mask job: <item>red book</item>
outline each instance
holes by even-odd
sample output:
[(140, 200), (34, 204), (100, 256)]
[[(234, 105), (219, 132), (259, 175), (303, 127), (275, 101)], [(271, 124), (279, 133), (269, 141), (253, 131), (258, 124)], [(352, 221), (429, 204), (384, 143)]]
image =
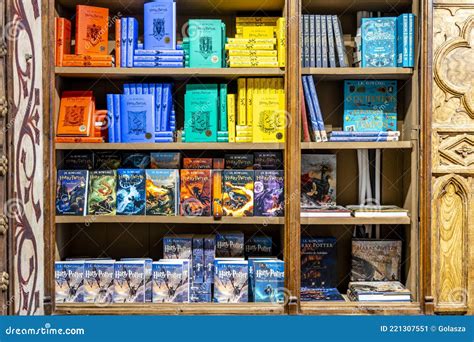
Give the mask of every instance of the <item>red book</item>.
[(70, 53), (71, 43), (71, 22), (64, 18), (55, 18), (55, 36), (56, 41), (55, 52), (55, 66), (62, 66), (63, 60), (64, 55)]
[(56, 143), (103, 143), (104, 139), (100, 137), (64, 137), (60, 136), (62, 137), (56, 137), (55, 140)]
[(95, 110), (94, 101), (92, 91), (63, 91), (61, 98), (56, 135), (59, 136), (90, 136), (92, 119), (93, 114)]
[(303, 135), (303, 141), (305, 142), (309, 142), (311, 141), (307, 117), (306, 107), (304, 98), (303, 93), (302, 83), (300, 79), (300, 92), (301, 114), (302, 121)]

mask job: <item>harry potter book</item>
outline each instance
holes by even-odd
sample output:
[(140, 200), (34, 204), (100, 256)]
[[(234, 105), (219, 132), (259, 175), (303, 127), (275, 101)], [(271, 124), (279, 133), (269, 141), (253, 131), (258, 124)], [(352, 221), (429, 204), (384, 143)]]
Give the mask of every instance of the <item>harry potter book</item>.
[(187, 85), (185, 97), (185, 120), (184, 127), (186, 134), (186, 142), (217, 142), (218, 118), (218, 93), (216, 84), (210, 84), (208, 85)]
[(216, 250), (215, 248), (216, 257), (220, 258), (233, 257), (244, 257), (244, 234), (241, 232), (223, 232), (217, 234), (215, 242)]
[(254, 152), (254, 170), (278, 170), (282, 169), (283, 165), (282, 153), (277, 151), (267, 151), (263, 152)]
[(116, 170), (100, 170), (98, 171), (91, 171), (90, 176), (88, 202), (88, 215), (116, 215)]
[(211, 170), (187, 170), (184, 169), (180, 170), (180, 178), (181, 182), (180, 187), (180, 214), (183, 216), (211, 216)]
[(85, 170), (58, 170), (57, 180), (56, 201), (56, 215), (75, 215), (80, 216), (84, 215), (87, 201), (87, 191), (89, 171)]
[(164, 303), (189, 302), (189, 267), (190, 265), (189, 260), (179, 259), (175, 260), (161, 260), (157, 262), (153, 262), (153, 303)]
[(70, 53), (71, 45), (71, 22), (64, 18), (55, 18), (55, 26), (56, 30), (55, 34), (56, 36), (55, 59), (55, 66), (62, 66), (63, 59), (64, 55)]
[(85, 262), (84, 271), (84, 302), (91, 303), (104, 304), (113, 302), (114, 288), (114, 268), (115, 260), (89, 260)]
[(145, 169), (149, 168), (150, 162), (150, 154), (148, 153), (132, 152), (123, 152), (122, 155), (122, 162), (121, 166), (124, 168), (135, 169)]
[(121, 261), (140, 261), (138, 262), (144, 261), (145, 265), (145, 302), (152, 302), (152, 266), (153, 260), (150, 258), (122, 258)]
[(248, 302), (248, 262), (243, 260), (235, 261), (225, 260), (227, 261), (216, 261), (215, 264), (214, 291), (214, 302), (221, 303), (233, 303)]
[(56, 134), (59, 136), (83, 136), (85, 137), (90, 135), (92, 122), (92, 116), (94, 112), (94, 104), (92, 91), (64, 91), (62, 94)]
[(183, 168), (186, 169), (212, 169), (213, 165), (213, 161), (212, 158), (189, 158), (185, 157), (187, 158), (183, 158)]
[(151, 215), (174, 216), (178, 214), (179, 181), (179, 175), (178, 170), (164, 169), (153, 169), (149, 170), (146, 170), (146, 215)]
[(122, 156), (120, 153), (107, 151), (98, 151), (94, 153), (94, 169), (99, 170), (115, 170), (121, 167), (122, 161)]
[(81, 151), (73, 150), (64, 157), (62, 164), (62, 168), (68, 170), (92, 170), (94, 166), (93, 161), (93, 153), (89, 151)]
[(115, 263), (114, 274), (114, 284), (115, 288), (114, 297), (114, 303), (145, 303), (145, 260), (137, 261), (118, 261)]
[(272, 238), (268, 236), (253, 236), (245, 241), (245, 257), (255, 257), (272, 256), (272, 244), (273, 246)]
[(255, 260), (253, 263), (253, 277), (254, 289), (252, 290), (254, 302), (258, 302), (284, 303), (285, 299), (284, 284), (284, 262), (280, 260)]
[(311, 288), (332, 288), (336, 287), (337, 272), (336, 263), (337, 258), (336, 247), (336, 239), (333, 237), (315, 238), (303, 237), (301, 240), (301, 286)]
[(145, 215), (145, 171), (141, 169), (119, 169), (117, 172), (117, 215)]
[(225, 168), (228, 169), (245, 169), (252, 170), (254, 166), (254, 155), (252, 154), (225, 154)]
[(256, 170), (255, 175), (254, 192), (255, 196), (254, 203), (254, 216), (284, 216), (284, 175), (282, 170)]
[(285, 95), (281, 93), (276, 94), (263, 94), (254, 98), (253, 105), (253, 142), (284, 142), (286, 134), (286, 121), (287, 119), (285, 109)]
[(176, 23), (176, 2), (171, 0), (160, 0), (147, 3), (144, 4), (144, 49), (149, 50), (160, 50), (169, 49), (174, 50), (176, 47), (175, 27)]
[(78, 261), (59, 261), (55, 262), (55, 303), (79, 303), (84, 301), (84, 261)]
[(151, 164), (151, 169), (180, 169), (181, 152), (153, 152), (150, 154)]
[(175, 236), (165, 236), (163, 239), (163, 251), (164, 259), (181, 259), (192, 260), (192, 235), (179, 235)]
[(76, 10), (76, 22), (75, 53), (78, 54), (107, 54), (108, 50), (107, 46), (108, 42), (108, 29), (109, 9), (91, 6), (77, 5)]
[(301, 177), (301, 208), (307, 208), (318, 207), (322, 205), (329, 204), (334, 205), (336, 201), (336, 155), (332, 154), (327, 155), (309, 154), (302, 154)]
[(253, 216), (254, 210), (254, 170), (225, 170), (223, 173), (223, 208), (224, 216), (233, 216), (237, 217), (248, 216)]
[(192, 19), (188, 21), (188, 35), (194, 38), (189, 40), (189, 67), (194, 68), (221, 68), (223, 65), (222, 57), (223, 53), (223, 43), (222, 26), (223, 24), (221, 20), (203, 19)]
[(121, 95), (120, 107), (121, 111), (120, 116), (121, 124), (121, 142), (135, 143), (142, 142), (153, 142), (155, 129), (155, 110), (154, 95), (145, 95)]

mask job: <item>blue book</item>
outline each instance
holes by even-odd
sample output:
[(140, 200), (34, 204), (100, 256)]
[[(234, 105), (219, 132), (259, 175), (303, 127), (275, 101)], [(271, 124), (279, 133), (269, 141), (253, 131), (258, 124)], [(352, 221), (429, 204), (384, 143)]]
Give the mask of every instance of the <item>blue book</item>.
[(214, 270), (215, 252), (216, 254), (215, 247), (215, 236), (205, 236), (204, 239), (204, 281), (207, 283), (213, 283), (214, 279)]
[(155, 138), (172, 138), (174, 136), (174, 132), (170, 131), (165, 131), (163, 132), (155, 132)]
[(255, 260), (253, 263), (253, 296), (254, 302), (284, 303), (285, 299), (284, 284), (284, 262), (280, 260)]
[(318, 122), (316, 116), (315, 110), (313, 104), (312, 97), (309, 88), (308, 81), (306, 76), (302, 76), (302, 81), (304, 93), (304, 97), (306, 101), (307, 108), (309, 112), (309, 120), (311, 125), (311, 129), (313, 133), (314, 140), (316, 141), (320, 140), (315, 137), (319, 136), (319, 129)]
[(397, 67), (397, 28), (396, 24), (397, 18), (391, 17), (384, 17), (382, 18), (362, 18), (361, 32), (362, 40), (362, 67)]
[(308, 83), (310, 94), (311, 94), (312, 102), (316, 116), (317, 123), (321, 136), (322, 141), (327, 141), (327, 136), (325, 128), (321, 110), (313, 78), (310, 74), (309, 76), (306, 76)]
[(84, 260), (79, 260), (75, 261), (55, 261), (55, 303), (79, 303), (84, 302)]
[(146, 281), (145, 270), (145, 260), (137, 260), (135, 261), (116, 261), (114, 269), (114, 303), (145, 303), (145, 285)]
[(332, 137), (328, 140), (334, 142), (381, 142), (398, 141), (399, 139), (398, 137), (390, 136), (385, 136), (375, 137), (377, 136), (369, 137), (360, 136), (358, 137), (354, 136), (352, 137)]
[(155, 143), (169, 143), (174, 142), (174, 139), (171, 137), (156, 137), (154, 140)]
[(327, 25), (326, 16), (324, 15), (320, 15), (321, 25), (321, 47), (322, 63), (322, 67), (328, 67), (328, 48)]
[(248, 295), (249, 301), (254, 301), (254, 296), (253, 292), (254, 286), (254, 263), (255, 261), (270, 260), (274, 260), (277, 258), (273, 257), (248, 257)]
[(337, 260), (336, 245), (336, 238), (332, 237), (317, 238), (307, 237), (301, 237), (301, 287), (318, 288), (334, 288), (337, 284), (337, 277), (338, 273), (336, 264)]
[(117, 215), (145, 215), (145, 170), (141, 169), (118, 169), (117, 174)]
[(365, 132), (343, 131), (334, 131), (332, 132), (331, 133), (331, 137), (385, 137), (389, 136), (394, 137), (399, 137), (401, 132), (397, 131), (369, 131)]
[(414, 48), (415, 22), (415, 15), (410, 13), (408, 19), (408, 28), (409, 26), (408, 35), (408, 62), (406, 66), (407, 67), (414, 67), (414, 52), (415, 46)]
[(143, 85), (141, 83), (137, 83), (139, 84), (136, 84), (136, 94), (138, 95), (142, 95), (143, 93)]
[(169, 56), (184, 57), (184, 51), (182, 50), (135, 50), (134, 55), (135, 57), (140, 56)]
[(161, 108), (161, 120), (160, 131), (166, 131), (168, 128), (168, 122), (170, 117), (172, 97), (172, 84), (168, 83), (164, 83), (166, 84), (163, 84)]
[(162, 105), (162, 100), (163, 84), (155, 84), (155, 127), (154, 131), (156, 132), (160, 131), (161, 125)]
[(57, 182), (56, 205), (56, 215), (66, 215), (81, 216), (85, 215), (87, 202), (87, 189), (89, 181), (89, 170), (57, 170)]
[(152, 68), (182, 68), (184, 63), (180, 62), (166, 62), (156, 61), (150, 62), (136, 61), (138, 62), (133, 62), (133, 67)]
[(120, 22), (121, 28), (121, 55), (120, 66), (125, 69), (128, 65), (127, 61), (128, 51), (127, 53), (128, 41), (127, 39), (128, 35), (128, 18), (124, 17), (123, 19), (122, 17)]
[(186, 235), (182, 235), (180, 236), (165, 236), (163, 239), (163, 251), (164, 259), (183, 259), (192, 260), (192, 236)]
[(397, 67), (403, 67), (408, 64), (408, 34), (409, 29), (408, 18), (408, 14), (403, 14), (397, 17)]
[[(144, 95), (148, 95), (149, 93), (149, 85), (145, 83), (143, 84), (142, 85), (142, 92)], [(152, 93), (149, 94), (154, 96), (154, 94)]]
[(244, 234), (241, 232), (219, 232), (216, 236), (216, 257), (244, 257)]
[(121, 95), (119, 94), (115, 94), (113, 95), (114, 105), (114, 130), (115, 142), (122, 142), (121, 125)]
[(136, 92), (136, 84), (129, 84), (130, 95), (134, 95), (138, 94)]
[(139, 50), (143, 50), (144, 48), (144, 44), (143, 43), (139, 43), (138, 42), (136, 51)]
[(122, 258), (121, 261), (140, 261), (138, 262), (144, 261), (145, 265), (145, 302), (152, 302), (152, 264), (153, 262), (151, 258)]
[(138, 40), (138, 21), (134, 18), (129, 17), (128, 20), (127, 41), (127, 67), (134, 67), (133, 62), (134, 52), (137, 46)]
[(84, 302), (102, 304), (113, 303), (114, 285), (114, 268), (115, 260), (86, 260), (84, 266)]
[(221, 303), (233, 303), (248, 302), (248, 262), (244, 260), (239, 260), (233, 261), (229, 260), (217, 261), (216, 259), (215, 264), (214, 289), (214, 302)]
[(174, 29), (176, 20), (176, 14), (173, 10), (174, 0), (157, 0), (144, 4), (144, 50), (176, 49), (176, 34)]
[(152, 270), (153, 286), (153, 303), (166, 303), (189, 302), (189, 260), (161, 260), (157, 262), (153, 262)]
[(170, 121), (169, 130), (174, 132), (175, 130), (176, 132), (176, 114), (174, 109), (174, 105), (173, 104), (170, 116)]
[(272, 237), (266, 236), (253, 236), (245, 241), (245, 256), (247, 257), (264, 256), (268, 256), (272, 255)]
[(192, 248), (192, 281), (194, 283), (204, 283), (204, 241), (202, 237), (196, 236), (193, 237)]
[(330, 15), (326, 15), (326, 26), (327, 30), (328, 48), (328, 53), (329, 67), (336, 67), (336, 53), (334, 36), (333, 29), (332, 20), (332, 16)]
[[(153, 95), (155, 100), (155, 104), (156, 102), (156, 97), (155, 99), (156, 93), (156, 84), (154, 83), (150, 83), (148, 86), (148, 93), (149, 95)], [(156, 107), (155, 110), (156, 112)], [(156, 114), (155, 115), (156, 117)]]
[(114, 143), (115, 141), (115, 136), (114, 131), (115, 127), (114, 122), (114, 103), (113, 94), (107, 94), (106, 98), (107, 102), (107, 114), (108, 126), (107, 124), (108, 130), (108, 142), (110, 143)]
[(172, 62), (183, 63), (183, 57), (181, 56), (167, 56), (161, 55), (159, 56), (134, 56), (134, 63), (139, 62)]
[(316, 15), (315, 18), (315, 44), (316, 52), (315, 50), (316, 60), (316, 67), (320, 68), (321, 66), (322, 68), (322, 49), (321, 28), (321, 15)]
[(123, 152), (122, 155), (122, 159), (121, 166), (122, 168), (131, 169), (145, 169), (149, 168), (150, 162), (150, 154), (148, 153), (136, 152)]
[(121, 95), (121, 141), (124, 142), (136, 143), (141, 142), (153, 142), (153, 136), (155, 120), (155, 114), (154, 99), (153, 95)]
[(125, 95), (129, 95), (130, 93), (130, 85), (128, 84), (124, 84), (123, 87), (123, 94)]

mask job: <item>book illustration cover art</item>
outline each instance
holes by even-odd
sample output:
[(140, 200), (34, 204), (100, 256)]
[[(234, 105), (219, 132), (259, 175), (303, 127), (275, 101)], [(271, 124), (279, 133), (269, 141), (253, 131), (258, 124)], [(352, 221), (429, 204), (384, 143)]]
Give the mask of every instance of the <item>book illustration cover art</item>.
[(146, 215), (174, 216), (178, 214), (178, 201), (179, 193), (178, 195), (179, 177), (178, 170), (156, 169), (146, 170)]
[(217, 142), (218, 104), (217, 88), (213, 89), (198, 91), (187, 91), (185, 95), (185, 115), (184, 130), (186, 133), (186, 142)]
[(84, 261), (59, 261), (55, 263), (55, 303), (76, 303), (84, 301)]
[(145, 170), (139, 169), (119, 169), (117, 172), (117, 215), (145, 215)]
[(152, 302), (152, 266), (153, 260), (150, 258), (122, 258), (121, 261), (137, 261), (142, 262), (142, 260), (145, 264), (145, 302)]
[(99, 171), (91, 171), (90, 176), (88, 200), (88, 215), (116, 215), (116, 170), (101, 170)]
[(189, 260), (173, 260), (172, 262), (168, 261), (163, 261), (153, 262), (153, 303), (189, 302)]
[(61, 100), (56, 135), (59, 136), (89, 136), (91, 131), (92, 122), (92, 118), (94, 110), (93, 91), (64, 91), (61, 95)]
[(180, 152), (152, 152), (150, 155), (151, 169), (180, 169), (181, 154)]
[(352, 241), (352, 258), (351, 281), (393, 281), (400, 280), (402, 244), (401, 240), (380, 240), (356, 239)]
[(232, 216), (236, 217), (253, 216), (254, 208), (254, 170), (225, 170), (223, 173), (223, 210), (224, 216)]
[(122, 162), (122, 155), (116, 152), (102, 151), (98, 151), (94, 153), (93, 158), (94, 170), (116, 170), (121, 166)]
[(362, 18), (361, 32), (362, 40), (362, 67), (396, 67), (397, 65), (396, 57), (397, 53), (397, 42), (396, 17), (385, 17), (383, 18)]
[(145, 303), (145, 261), (118, 261), (115, 263), (114, 274), (114, 284), (115, 288), (114, 295), (114, 303)]
[(222, 53), (223, 49), (222, 30), (222, 20), (202, 19), (192, 19), (188, 21), (188, 36), (194, 38), (189, 40), (189, 67), (203, 67), (218, 68), (222, 67)]
[(284, 281), (284, 262), (279, 260), (255, 260), (253, 263), (253, 280), (254, 284), (253, 295), (254, 302), (262, 302), (283, 303), (285, 302)]
[(183, 157), (183, 168), (186, 169), (212, 169), (213, 159), (211, 158), (189, 158), (185, 157), (184, 159)]
[(92, 170), (94, 166), (93, 163), (93, 153), (89, 151), (70, 151), (64, 158), (62, 164), (62, 168), (66, 170)]
[(330, 154), (326, 155), (318, 154), (302, 154), (301, 163), (301, 208), (309, 208), (327, 204), (335, 205), (336, 201), (336, 154)]
[(115, 260), (92, 260), (90, 261), (86, 261), (84, 266), (85, 270), (84, 293), (84, 302), (91, 303), (105, 304), (113, 302), (114, 288), (114, 268)]
[(76, 55), (93, 54), (100, 55), (107, 54), (109, 14), (109, 9), (91, 6), (78, 5), (76, 8), (76, 28), (75, 51)]
[(165, 236), (163, 239), (163, 259), (179, 259), (192, 260), (192, 235), (187, 236)]
[(150, 154), (146, 153), (132, 152), (124, 152), (122, 155), (122, 162), (121, 166), (122, 168), (135, 169), (145, 169), (149, 168), (150, 162)]
[(278, 151), (268, 151), (264, 152), (254, 152), (254, 170), (277, 170), (282, 169), (283, 164), (282, 153)]
[(349, 292), (356, 296), (365, 295), (375, 295), (379, 294), (394, 295), (406, 294), (410, 295), (410, 291), (401, 283), (398, 281), (363, 281), (359, 282), (350, 282), (348, 288)]
[(174, 23), (176, 19), (173, 10), (173, 1), (155, 1), (144, 4), (144, 50), (176, 49), (175, 40)]
[(84, 215), (87, 201), (87, 193), (88, 177), (89, 171), (85, 170), (58, 170), (56, 196), (56, 215), (75, 215), (79, 216)]
[(252, 170), (254, 166), (254, 155), (252, 154), (225, 154), (224, 158), (225, 160), (225, 168), (228, 169), (245, 169)]
[(255, 170), (255, 176), (254, 191), (255, 195), (254, 204), (254, 215), (257, 216), (278, 216), (276, 217), (284, 216), (284, 176), (283, 171), (275, 170)]
[(336, 288), (320, 288), (302, 287), (300, 290), (300, 300), (303, 301), (345, 301), (344, 298)]
[(337, 270), (336, 263), (337, 259), (336, 244), (336, 238), (332, 237), (316, 238), (303, 237), (301, 240), (301, 286), (312, 288), (333, 288), (337, 286), (336, 282)]
[(245, 241), (245, 256), (247, 257), (272, 256), (272, 247), (273, 243), (272, 241), (272, 237), (266, 236), (253, 236)]
[(183, 216), (211, 216), (211, 170), (188, 170), (182, 169), (180, 172), (180, 214)]
[(155, 110), (154, 95), (145, 95), (121, 95), (121, 100), (120, 104), (121, 112), (121, 138), (122, 142), (152, 142), (154, 138), (155, 124)]
[(253, 142), (277, 142), (281, 143), (285, 142), (287, 122), (287, 114), (285, 110), (285, 94), (281, 93), (275, 94), (265, 94), (259, 97), (254, 98), (253, 105)]
[(215, 253), (217, 258), (226, 257), (243, 257), (244, 253), (244, 234), (241, 232), (219, 232), (216, 236), (215, 245), (216, 249)]
[(248, 302), (248, 261), (216, 261), (215, 264), (214, 291), (214, 302), (221, 303), (233, 303)]

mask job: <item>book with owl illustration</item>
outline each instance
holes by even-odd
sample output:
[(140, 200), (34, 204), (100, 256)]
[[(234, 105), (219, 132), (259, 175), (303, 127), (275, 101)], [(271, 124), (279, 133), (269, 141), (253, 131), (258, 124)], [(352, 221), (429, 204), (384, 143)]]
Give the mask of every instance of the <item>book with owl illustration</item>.
[(218, 112), (218, 99), (217, 84), (207, 84), (205, 85), (187, 85), (185, 97), (185, 115), (184, 128), (186, 136), (186, 142), (217, 142)]
[(119, 169), (117, 172), (117, 189), (116, 193), (117, 201), (117, 215), (145, 215), (145, 170), (139, 169)]
[(322, 205), (336, 204), (336, 155), (332, 154), (323, 155), (321, 154), (302, 154), (301, 163), (301, 208), (315, 208)]
[(111, 303), (113, 302), (114, 288), (114, 268), (115, 260), (86, 260), (84, 267), (84, 302), (91, 303), (96, 303), (100, 304)]
[(211, 183), (211, 170), (190, 170), (182, 169), (180, 172), (180, 214), (183, 216), (211, 216), (211, 190), (212, 192)]
[(284, 174), (282, 170), (255, 170), (254, 197), (254, 216), (284, 216)]
[(58, 170), (57, 180), (56, 201), (56, 215), (73, 215), (80, 216), (85, 215), (85, 212), (87, 200), (87, 191), (89, 171), (85, 170)]
[(116, 215), (116, 170), (100, 170), (98, 171), (91, 171), (90, 173), (88, 201), (88, 208), (87, 215)]
[(64, 91), (62, 92), (56, 135), (59, 136), (89, 136), (91, 132), (92, 118), (94, 111), (94, 101), (92, 91)]
[(84, 301), (84, 261), (77, 260), (75, 261), (59, 261), (55, 262), (55, 303), (76, 303)]
[(132, 261), (116, 261), (114, 269), (114, 303), (145, 303), (145, 284), (146, 280), (145, 273), (145, 260), (134, 260)]
[(188, 36), (193, 38), (189, 40), (189, 67), (194, 68), (219, 68), (223, 67), (223, 62), (222, 58), (223, 54), (223, 40), (222, 27), (223, 23), (221, 20), (209, 19), (192, 19), (188, 21)]
[(376, 18), (362, 18), (361, 32), (362, 42), (362, 67), (397, 67), (397, 17), (378, 17)]
[(283, 93), (261, 94), (254, 95), (253, 108), (253, 142), (259, 142), (263, 143), (274, 142), (285, 142), (286, 130), (286, 120), (287, 120), (285, 108), (285, 96)]
[(161, 0), (150, 2), (144, 4), (144, 50), (156, 50), (175, 49), (176, 47), (175, 27), (176, 17), (176, 3), (172, 0)]
[(244, 260), (238, 260), (234, 261), (230, 260), (224, 260), (220, 261), (216, 260), (215, 263), (214, 290), (214, 302), (221, 303), (233, 303), (248, 302), (248, 262)]
[(179, 185), (179, 171), (175, 169), (148, 169), (146, 172), (146, 215), (150, 215), (173, 216), (178, 215)]
[(76, 19), (75, 54), (78, 55), (86, 54), (97, 55), (104, 55), (108, 53), (108, 37), (109, 9), (91, 6), (77, 5), (76, 8)]
[(120, 109), (121, 111), (120, 117), (121, 123), (121, 142), (135, 143), (144, 142), (154, 142), (155, 122), (155, 111), (154, 95), (141, 95), (121, 95)]
[(309, 288), (334, 288), (337, 284), (337, 270), (336, 263), (337, 259), (336, 246), (336, 238), (332, 237), (322, 237), (320, 238), (304, 237), (301, 240), (301, 286)]
[(254, 210), (254, 170), (223, 170), (223, 210), (224, 216), (233, 216), (238, 217), (249, 216), (253, 216)]
[(157, 262), (153, 262), (153, 303), (189, 302), (189, 277), (190, 269), (189, 271), (190, 264), (189, 260), (181, 259), (175, 260), (161, 260)]

